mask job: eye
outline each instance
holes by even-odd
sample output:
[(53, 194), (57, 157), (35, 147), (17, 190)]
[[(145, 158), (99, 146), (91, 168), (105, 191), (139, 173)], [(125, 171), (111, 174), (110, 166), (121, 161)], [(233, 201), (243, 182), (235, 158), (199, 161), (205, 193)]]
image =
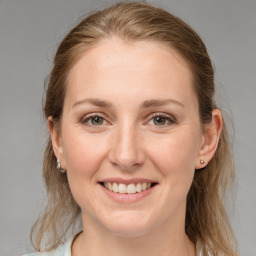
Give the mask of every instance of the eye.
[(166, 118), (161, 116), (156, 116), (158, 117), (154, 117), (153, 120), (154, 124), (157, 125), (165, 125), (167, 120)]
[(82, 123), (86, 124), (90, 126), (98, 126), (105, 125), (107, 123), (105, 119), (102, 117), (98, 115), (89, 115), (91, 116), (86, 116), (82, 121)]
[(156, 114), (152, 119), (150, 119), (149, 123), (150, 125), (161, 126), (165, 126), (169, 124), (175, 123), (175, 122), (174, 118), (170, 117), (171, 116), (166, 116), (161, 114), (160, 116), (160, 114)]
[(89, 119), (92, 125), (100, 125), (104, 124), (104, 119), (98, 116), (94, 116), (96, 117), (93, 117)]

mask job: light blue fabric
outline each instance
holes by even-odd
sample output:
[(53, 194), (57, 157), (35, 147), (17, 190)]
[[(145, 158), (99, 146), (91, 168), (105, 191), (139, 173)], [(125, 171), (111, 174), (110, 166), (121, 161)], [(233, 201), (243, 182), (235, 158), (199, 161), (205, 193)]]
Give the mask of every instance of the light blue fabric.
[(54, 250), (50, 252), (39, 252), (28, 254), (22, 255), (25, 256), (71, 256), (71, 246), (74, 238), (72, 238), (63, 245)]
[[(75, 238), (72, 238), (63, 245), (57, 248), (57, 249), (50, 252), (40, 252), (28, 254), (22, 255), (25, 256), (71, 256), (71, 246), (74, 239)], [(201, 243), (198, 241), (196, 245), (197, 256), (203, 256), (201, 247)]]

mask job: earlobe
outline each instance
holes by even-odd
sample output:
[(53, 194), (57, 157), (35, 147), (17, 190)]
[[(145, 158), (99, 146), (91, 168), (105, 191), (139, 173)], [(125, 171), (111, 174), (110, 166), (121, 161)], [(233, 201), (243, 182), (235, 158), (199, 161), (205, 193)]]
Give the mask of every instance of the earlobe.
[(61, 161), (62, 165), (62, 169), (63, 167), (64, 160), (63, 157), (63, 152), (61, 139), (61, 135), (60, 130), (58, 124), (54, 121), (52, 117), (50, 116), (47, 121), (48, 125), (48, 128), (50, 135), (52, 143), (53, 150), (55, 155), (57, 159)]
[(214, 109), (212, 112), (212, 119), (211, 123), (205, 125), (205, 129), (204, 131), (202, 143), (196, 160), (195, 168), (198, 169), (204, 168), (210, 161), (214, 155), (218, 147), (219, 140), (222, 129), (223, 124), (221, 111), (218, 109)]

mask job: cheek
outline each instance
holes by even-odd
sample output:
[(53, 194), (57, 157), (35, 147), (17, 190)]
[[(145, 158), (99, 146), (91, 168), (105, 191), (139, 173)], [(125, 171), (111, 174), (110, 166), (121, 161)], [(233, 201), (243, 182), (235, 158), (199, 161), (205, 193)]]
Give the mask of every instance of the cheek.
[(106, 150), (104, 144), (96, 144), (100, 142), (100, 140), (95, 139), (95, 136), (86, 134), (79, 129), (75, 129), (67, 127), (63, 129), (62, 136), (63, 154), (65, 161), (70, 187), (75, 198), (77, 194), (82, 193), (83, 189), (82, 188), (88, 189), (91, 183), (96, 183), (95, 174), (99, 168), (104, 158), (105, 152)]
[(84, 132), (82, 127), (76, 126), (74, 124), (70, 125), (66, 121), (67, 125), (63, 126), (62, 135), (62, 140), (63, 154), (66, 166), (67, 171), (79, 175), (91, 175), (95, 170), (97, 165), (100, 161), (104, 152), (104, 145), (98, 143), (100, 142), (99, 138), (96, 138), (95, 134), (89, 134)]
[(84, 144), (82, 140), (71, 139), (67, 139), (65, 144), (64, 142), (63, 152), (64, 158), (65, 160), (68, 173), (73, 173), (77, 175), (82, 175), (86, 174), (88, 175), (92, 170), (93, 172), (93, 166), (95, 154), (92, 154), (92, 150), (90, 150), (90, 144)]
[(83, 212), (88, 212), (89, 209), (93, 209), (93, 207), (90, 195), (94, 194), (95, 184), (97, 183), (96, 176), (97, 172), (101, 165), (104, 158), (105, 153), (105, 149), (104, 145), (97, 145), (97, 142), (101, 142), (99, 140), (95, 140), (94, 136), (89, 135), (70, 129), (71, 130), (66, 129), (63, 133), (63, 153), (66, 164), (68, 180), (71, 191), (74, 198), (78, 204), (82, 209)]
[(192, 136), (191, 132), (176, 133), (164, 138), (160, 142), (158, 139), (158, 147), (151, 147), (150, 155), (153, 163), (165, 178), (168, 183), (172, 186), (179, 187), (182, 189), (186, 188), (187, 191), (190, 186), (193, 179), (195, 168), (195, 163), (199, 146), (199, 140), (200, 136), (194, 134)]

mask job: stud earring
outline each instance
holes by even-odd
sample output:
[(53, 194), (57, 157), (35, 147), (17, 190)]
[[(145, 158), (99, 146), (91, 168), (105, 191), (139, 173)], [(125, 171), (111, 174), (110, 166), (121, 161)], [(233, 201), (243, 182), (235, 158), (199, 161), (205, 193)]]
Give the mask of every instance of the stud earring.
[(59, 159), (57, 159), (57, 170), (58, 168), (63, 175), (65, 172), (65, 171), (61, 166), (61, 164)]
[(202, 165), (206, 163), (205, 162), (204, 160), (200, 160), (200, 164)]

